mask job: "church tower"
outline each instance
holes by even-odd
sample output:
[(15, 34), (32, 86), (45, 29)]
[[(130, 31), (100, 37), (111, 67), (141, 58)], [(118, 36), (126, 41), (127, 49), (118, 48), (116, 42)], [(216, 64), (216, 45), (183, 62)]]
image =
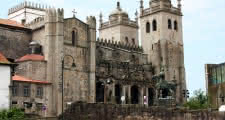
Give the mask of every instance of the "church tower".
[[(109, 20), (107, 22), (103, 22), (103, 18), (102, 20), (103, 15), (101, 13), (99, 23), (100, 23), (99, 32), (99, 38), (105, 40), (110, 40), (120, 42), (127, 44), (134, 45), (138, 45), (139, 41), (138, 40), (138, 21), (137, 17), (136, 18), (136, 20), (135, 21), (131, 20), (130, 19), (127, 12), (123, 11), (120, 5), (120, 2), (117, 2), (117, 6), (115, 10), (113, 10), (109, 16)], [(136, 16), (138, 15), (137, 14), (137, 13), (135, 13)]]
[(174, 7), (171, 2), (171, 0), (149, 0), (149, 8), (143, 8), (143, 0), (140, 0), (140, 29), (141, 43), (144, 49), (144, 53), (148, 54), (148, 61), (152, 63), (154, 67), (154, 74), (156, 75), (163, 71), (164, 73), (164, 79), (169, 82), (173, 81), (177, 83), (176, 92), (176, 103), (182, 103), (186, 100), (183, 97), (182, 91), (186, 89), (185, 71), (184, 64), (183, 38), (182, 21), (181, 0), (177, 0), (177, 7)]

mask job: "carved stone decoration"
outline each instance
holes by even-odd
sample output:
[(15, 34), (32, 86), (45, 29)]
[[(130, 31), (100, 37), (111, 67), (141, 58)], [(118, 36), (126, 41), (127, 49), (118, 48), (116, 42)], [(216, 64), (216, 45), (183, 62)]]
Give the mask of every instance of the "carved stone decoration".
[(99, 59), (103, 59), (104, 55), (104, 52), (102, 50), (98, 50), (97, 53), (97, 58)]
[(137, 56), (133, 54), (131, 54), (130, 57), (131, 62), (134, 64), (139, 64), (139, 60), (138, 56)]
[(120, 61), (120, 56), (121, 56), (119, 51), (113, 51), (112, 56), (114, 59), (118, 61), (119, 59)]

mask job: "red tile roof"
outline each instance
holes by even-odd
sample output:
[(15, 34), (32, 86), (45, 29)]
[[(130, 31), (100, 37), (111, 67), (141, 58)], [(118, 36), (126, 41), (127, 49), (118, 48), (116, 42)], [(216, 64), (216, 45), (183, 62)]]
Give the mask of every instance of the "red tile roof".
[(52, 84), (50, 82), (37, 80), (32, 80), (24, 77), (22, 76), (16, 75), (12, 77), (13, 82), (14, 81), (25, 82), (33, 83), (42, 84)]
[(44, 61), (45, 57), (44, 59), (44, 56), (35, 54), (30, 54), (26, 55), (16, 60), (16, 62), (29, 61)]
[(25, 28), (24, 26), (16, 21), (11, 20), (7, 19), (0, 19), (0, 24), (2, 24), (12, 26), (18, 27)]
[(10, 63), (2, 53), (0, 53), (0, 63), (5, 64), (10, 64)]

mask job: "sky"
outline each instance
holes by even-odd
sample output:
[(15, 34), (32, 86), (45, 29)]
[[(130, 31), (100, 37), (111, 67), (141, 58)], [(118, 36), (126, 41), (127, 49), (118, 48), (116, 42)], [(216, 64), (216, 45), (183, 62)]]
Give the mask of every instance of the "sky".
[[(184, 50), (186, 73), (186, 80), (188, 89), (192, 95), (194, 90), (200, 89), (204, 90), (206, 89), (205, 76), (205, 72), (204, 65), (208, 63), (214, 63), (216, 64), (225, 62), (225, 12), (225, 0), (182, 0), (183, 22), (183, 30)], [(52, 6), (56, 8), (64, 8), (65, 13), (65, 17), (72, 17), (72, 12), (74, 8), (77, 12), (76, 17), (86, 22), (86, 17), (91, 15), (96, 17), (99, 21), (99, 13), (102, 12), (104, 20), (106, 21), (110, 12), (116, 8), (116, 4), (117, 0), (29, 0), (36, 3), (40, 3)], [(129, 13), (130, 18), (134, 20), (134, 15), (135, 11), (139, 9), (139, 0), (120, 0), (122, 8)], [(25, 0), (2, 0), (0, 6), (0, 18), (7, 18), (8, 9), (24, 1)], [(145, 8), (147, 8), (149, 0), (144, 0)], [(172, 0), (174, 6), (176, 6), (176, 0)]]

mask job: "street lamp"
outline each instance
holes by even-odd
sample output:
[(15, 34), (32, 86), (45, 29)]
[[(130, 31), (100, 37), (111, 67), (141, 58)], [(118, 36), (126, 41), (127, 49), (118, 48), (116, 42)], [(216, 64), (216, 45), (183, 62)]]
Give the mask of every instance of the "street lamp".
[(64, 65), (64, 61), (65, 57), (69, 57), (72, 58), (73, 61), (72, 64), (70, 68), (66, 68), (69, 69), (77, 67), (76, 66), (74, 58), (70, 55), (65, 55), (64, 57), (63, 55), (62, 62), (62, 87), (61, 85), (62, 91), (62, 120), (64, 120), (64, 114), (63, 116), (64, 106), (64, 69), (65, 69)]

